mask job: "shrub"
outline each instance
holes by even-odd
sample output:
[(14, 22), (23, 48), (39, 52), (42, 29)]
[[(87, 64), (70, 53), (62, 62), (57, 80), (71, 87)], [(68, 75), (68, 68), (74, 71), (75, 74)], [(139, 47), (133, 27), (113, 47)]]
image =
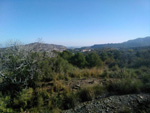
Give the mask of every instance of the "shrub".
[(60, 108), (62, 104), (62, 99), (58, 93), (56, 93), (56, 94), (52, 96), (50, 100), (51, 100), (51, 103), (48, 103), (52, 105), (51, 107), (54, 108)]
[(13, 111), (13, 109), (7, 106), (10, 105), (10, 98), (11, 97), (7, 96), (3, 97), (5, 96), (1, 97), (0, 95), (0, 112), (3, 113), (12, 113)]
[(86, 56), (87, 66), (91, 68), (91, 67), (95, 67), (96, 66), (101, 67), (102, 66), (102, 62), (99, 56), (97, 56), (99, 55), (94, 52), (93, 52), (91, 53), (90, 53)]
[(62, 83), (58, 82), (54, 82), (54, 84), (53, 88), (55, 92), (59, 92), (63, 87)]
[(40, 93), (40, 94), (42, 97), (45, 103), (50, 97), (49, 93), (45, 90)]
[(21, 108), (19, 109), (24, 109), (28, 107), (29, 106), (31, 106), (33, 94), (33, 89), (31, 88), (27, 89), (24, 89), (18, 94), (16, 98), (15, 97), (13, 103), (14, 101), (14, 107)]
[(63, 102), (62, 106), (63, 104), (63, 109), (67, 109), (75, 107), (75, 105), (78, 99), (77, 98), (75, 94), (73, 93), (68, 94), (70, 95), (65, 95), (64, 100), (63, 98)]
[[(60, 113), (62, 111), (58, 108), (53, 108), (51, 112), (52, 113)], [(49, 113), (49, 112), (48, 111), (48, 113)]]
[(99, 76), (107, 78), (109, 77), (109, 72), (106, 70)]
[(76, 66), (80, 68), (84, 68), (86, 64), (86, 60), (84, 55), (81, 53), (76, 53), (71, 59), (71, 63)]
[(38, 96), (37, 101), (38, 108), (41, 108), (44, 103), (43, 97), (42, 96)]
[(108, 87), (108, 91), (113, 92), (115, 92), (119, 94), (123, 94), (136, 93), (140, 91), (143, 85), (141, 81), (137, 79), (132, 79), (126, 78), (128, 79), (122, 79), (117, 82), (113, 83), (115, 82), (111, 83), (109, 83)]
[(79, 91), (78, 90), (77, 96), (79, 97), (75, 97), (80, 99), (78, 100), (82, 102), (89, 101), (90, 101), (97, 96), (98, 96), (107, 92), (107, 88), (103, 86), (99, 85), (93, 85), (95, 86), (87, 87), (86, 87), (82, 89)]
[(102, 94), (107, 92), (107, 90), (104, 86), (98, 85), (93, 86), (92, 88), (94, 92), (95, 97)]
[(82, 89), (78, 92), (79, 98), (81, 102), (90, 101), (91, 101), (94, 96), (94, 93), (92, 89), (90, 88), (85, 88), (83, 89)]
[(150, 76), (149, 75), (145, 75), (141, 78), (143, 83), (144, 84), (142, 89), (145, 93), (146, 92), (150, 93)]

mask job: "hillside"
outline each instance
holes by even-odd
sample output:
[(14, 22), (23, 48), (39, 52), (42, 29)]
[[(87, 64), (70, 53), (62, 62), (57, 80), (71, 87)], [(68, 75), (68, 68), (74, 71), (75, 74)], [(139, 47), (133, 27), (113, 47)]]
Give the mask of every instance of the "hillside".
[[(19, 47), (20, 49), (32, 51), (41, 52), (50, 52), (54, 50), (57, 51), (61, 52), (67, 49), (66, 48), (66, 47), (61, 45), (51, 44), (42, 43), (34, 42), (36, 43), (32, 43), (24, 45), (18, 45), (20, 46), (16, 45), (15, 47), (18, 48)], [(0, 48), (0, 50), (4, 50), (8, 48)], [(14, 48), (14, 47), (13, 45), (13, 50)]]
[[(0, 113), (64, 113), (85, 113), (90, 112), (101, 113), (150, 113), (150, 75), (149, 77), (150, 69), (150, 47), (145, 47), (128, 49), (97, 49), (93, 52), (84, 52), (86, 53), (78, 52), (71, 52), (67, 50), (61, 52), (48, 52), (55, 49), (56, 47), (44, 44), (38, 43), (33, 43), (33, 44), (17, 46), (12, 46), (8, 48), (3, 49), (3, 53), (0, 51)], [(49, 51), (44, 53), (40, 52), (33, 52), (36, 51)], [(53, 57), (53, 53), (56, 55)]]
[(132, 40), (127, 41), (122, 43), (117, 43), (103, 44), (96, 44), (90, 47), (90, 48), (94, 49), (103, 48), (126, 48), (135, 47), (139, 47), (150, 46), (150, 36), (143, 38), (139, 38)]
[(31, 43), (24, 46), (27, 47), (28, 47), (34, 51), (42, 51), (49, 52), (54, 51), (52, 50), (63, 52), (61, 51), (66, 50), (66, 47), (61, 45), (52, 44), (40, 43)]

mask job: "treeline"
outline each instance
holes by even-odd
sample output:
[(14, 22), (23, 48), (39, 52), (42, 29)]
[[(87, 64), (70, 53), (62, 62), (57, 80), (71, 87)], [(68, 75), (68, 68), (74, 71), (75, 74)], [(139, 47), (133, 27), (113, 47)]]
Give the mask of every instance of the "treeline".
[[(150, 48), (115, 50), (117, 49), (105, 49), (97, 50), (85, 53), (77, 52), (71, 52), (67, 50), (60, 53), (55, 51), (54, 52), (55, 56), (51, 57), (49, 52), (31, 52), (25, 49), (22, 49), (18, 46), (14, 46), (16, 47), (6, 49), (5, 51), (1, 51), (0, 56), (0, 112), (21, 112), (25, 111), (34, 112), (59, 112), (63, 110), (71, 108), (81, 102), (90, 101), (97, 96), (105, 93), (116, 94), (124, 94), (144, 92), (150, 93), (150, 75), (149, 77), (150, 69)], [(89, 77), (105, 79), (106, 83), (102, 85), (98, 84), (91, 87), (81, 88), (74, 91), (68, 86), (63, 83), (73, 80), (71, 79), (91, 78)], [(118, 79), (113, 81), (109, 81), (110, 78)]]
[(73, 65), (78, 67), (80, 68), (84, 68), (88, 67), (86, 68), (98, 67), (102, 67), (102, 61), (98, 54), (95, 53), (97, 52), (92, 52), (85, 55), (80, 52), (78, 52), (73, 54), (72, 52), (68, 51), (64, 51), (58, 55), (61, 55), (59, 56), (66, 60)]

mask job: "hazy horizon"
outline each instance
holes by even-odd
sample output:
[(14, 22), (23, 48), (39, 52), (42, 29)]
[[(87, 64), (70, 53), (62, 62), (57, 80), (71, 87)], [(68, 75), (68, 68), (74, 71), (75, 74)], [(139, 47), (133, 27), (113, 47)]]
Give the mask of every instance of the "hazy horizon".
[(38, 0), (29, 0), (23, 1), (13, 0), (1, 0), (0, 3), (0, 44), (3, 44), (10, 40), (14, 41), (18, 40), (25, 44), (30, 43), (36, 42), (38, 38), (42, 38), (42, 41), (45, 43), (63, 45), (69, 47), (73, 47), (90, 46), (96, 44), (119, 43), (130, 40), (143, 37), (150, 36), (150, 0), (128, 0), (124, 1), (116, 0), (75, 0), (77, 1), (71, 0), (44, 0), (46, 1)]

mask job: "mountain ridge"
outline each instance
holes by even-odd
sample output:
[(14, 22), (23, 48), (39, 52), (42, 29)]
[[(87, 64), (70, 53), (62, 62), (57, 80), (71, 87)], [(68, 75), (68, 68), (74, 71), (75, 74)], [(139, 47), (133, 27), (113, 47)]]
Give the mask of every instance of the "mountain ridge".
[(67, 49), (68, 48), (62, 45), (52, 44), (43, 43), (35, 42), (34, 43), (30, 43), (23, 46), (27, 47), (32, 48), (33, 51), (45, 51), (49, 52), (53, 51), (53, 50), (62, 52), (63, 51)]
[(12, 43), (12, 46), (3, 48), (0, 48), (1, 51), (4, 51), (9, 48), (11, 49), (12, 47), (13, 49), (16, 48), (16, 49), (19, 48), (23, 50), (33, 51), (38, 52), (48, 52), (57, 51), (61, 52), (67, 49), (68, 48), (62, 45), (52, 44), (43, 43), (35, 42), (34, 43), (24, 44), (26, 45), (15, 44), (13, 45)]
[(95, 44), (92, 46), (89, 47), (93, 49), (106, 48), (124, 48), (135, 47), (139, 47), (150, 46), (150, 36), (148, 36), (143, 38), (138, 38), (131, 40), (126, 41), (121, 43), (115, 43), (101, 44)]

